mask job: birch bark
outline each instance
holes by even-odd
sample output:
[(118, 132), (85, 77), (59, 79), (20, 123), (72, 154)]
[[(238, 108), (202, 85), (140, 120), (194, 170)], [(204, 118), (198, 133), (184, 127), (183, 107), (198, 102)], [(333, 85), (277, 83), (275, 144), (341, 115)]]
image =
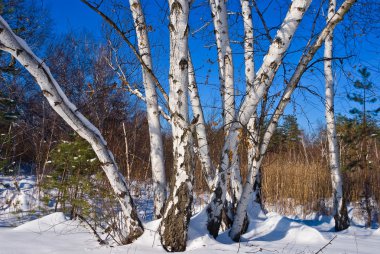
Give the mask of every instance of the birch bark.
[[(188, 35), (189, 29), (188, 25), (189, 5), (189, 0), (169, 0), (170, 14), (169, 28), (170, 36), (170, 70), (169, 77), (170, 91), (169, 104), (172, 115), (172, 119), (171, 123), (173, 136), (173, 167), (174, 174), (171, 185), (170, 194), (167, 202), (165, 208), (159, 231), (161, 238), (161, 242), (165, 250), (172, 252), (179, 251), (184, 251), (186, 247), (188, 225), (191, 215), (193, 174), (192, 137), (188, 122), (189, 118), (188, 113), (188, 87), (189, 83), (188, 76)], [(184, 123), (189, 126), (183, 126)]]
[(285, 18), (274, 40), (271, 44), (268, 52), (264, 59), (263, 63), (257, 74), (252, 88), (255, 92), (248, 91), (247, 95), (242, 104), (239, 114), (239, 122), (233, 122), (231, 126), (224, 146), (222, 150), (222, 156), (221, 165), (218, 172), (214, 191), (211, 197), (211, 201), (207, 209), (208, 217), (207, 227), (211, 235), (217, 237), (220, 226), (222, 206), (225, 201), (225, 194), (226, 190), (225, 186), (226, 178), (225, 174), (230, 164), (229, 161), (230, 156), (229, 149), (237, 148), (238, 138), (237, 133), (240, 125), (247, 125), (254, 112), (256, 111), (258, 104), (265, 92), (270, 86), (279, 67), (282, 61), (282, 58), (289, 46), (292, 38), (298, 26), (310, 4), (311, 0), (294, 0), (291, 5)]
[(239, 241), (241, 235), (244, 231), (243, 224), (244, 226), (244, 215), (246, 211), (249, 199), (253, 191), (253, 185), (257, 176), (258, 169), (259, 169), (269, 144), (271, 138), (277, 126), (278, 122), (290, 100), (292, 94), (299, 82), (308, 65), (327, 37), (339, 22), (342, 21), (344, 16), (348, 11), (356, 0), (346, 0), (341, 6), (335, 15), (331, 18), (326, 26), (306, 53), (301, 58), (286, 88), (265, 132), (259, 151), (253, 163), (253, 169), (250, 173), (246, 183), (243, 189), (242, 197), (239, 202), (236, 215), (229, 236), (235, 241)]
[(110, 183), (121, 205), (125, 221), (122, 231), (123, 235), (120, 241), (124, 244), (130, 243), (137, 238), (143, 233), (143, 227), (139, 219), (132, 199), (126, 185), (124, 178), (120, 173), (112, 153), (108, 148), (106, 142), (97, 128), (85, 118), (69, 100), (61, 89), (59, 85), (51, 74), (49, 69), (43, 61), (36, 56), (22, 39), (15, 35), (4, 19), (0, 16), (0, 49), (9, 53), (22, 64), (35, 79), (52, 108), (62, 117), (64, 121), (78, 133), (83, 138), (89, 142), (95, 152)]
[[(244, 53), (245, 69), (246, 89), (246, 93), (255, 93), (254, 84), (255, 75), (254, 56), (254, 38), (253, 29), (252, 14), (250, 4), (251, 0), (241, 0), (242, 13), (244, 28)], [(256, 127), (257, 121), (257, 112), (255, 111), (253, 115), (249, 120), (247, 127), (248, 132), (249, 130), (248, 145), (248, 163), (247, 167), (248, 171), (253, 167), (253, 161), (255, 157), (256, 151), (258, 147), (258, 128)]]
[[(332, 192), (333, 202), (333, 216), (335, 220), (335, 230), (340, 231), (349, 227), (349, 220), (346, 205), (343, 198), (343, 182), (340, 168), (338, 144), (337, 141), (334, 108), (334, 85), (332, 67), (333, 47), (333, 29), (325, 40), (324, 58), (325, 86), (325, 112), (327, 128), (327, 134), (329, 154), (329, 164), (331, 175), (333, 194)], [(329, 3), (327, 22), (328, 22), (334, 17), (336, 5), (336, 0), (330, 0)]]
[(191, 57), (189, 52), (189, 90), (190, 100), (194, 117), (197, 121), (195, 126), (198, 145), (198, 151), (202, 167), (204, 178), (208, 186), (209, 190), (212, 190), (214, 181), (215, 173), (214, 167), (211, 159), (208, 141), (207, 140), (207, 134), (206, 132), (204, 115), (199, 96), (197, 84), (196, 82), (194, 69)]
[[(160, 117), (155, 84), (151, 73), (147, 71), (147, 68), (142, 68), (144, 88), (145, 88), (145, 100), (147, 108), (147, 117), (149, 130), (150, 144), (150, 152), (152, 175), (154, 194), (154, 216), (156, 219), (161, 218), (166, 198), (166, 179), (162, 137), (160, 121)], [(134, 22), (137, 39), (139, 53), (141, 56), (142, 60), (149, 69), (152, 70), (152, 63), (149, 40), (146, 27), (147, 27), (141, 5), (140, 0), (130, 0), (130, 7)]]
[(294, 0), (292, 3), (282, 24), (270, 46), (268, 52), (264, 58), (263, 63), (257, 73), (254, 82), (253, 89), (255, 89), (254, 93), (249, 92), (243, 102), (239, 112), (239, 120), (242, 125), (246, 125), (252, 115), (256, 110), (259, 102), (262, 98), (265, 92), (269, 87), (271, 85), (277, 71), (282, 62), (282, 59), (289, 46), (294, 34), (310, 5), (311, 0)]
[[(226, 167), (221, 171), (226, 172), (228, 168), (230, 173), (231, 193), (231, 204), (226, 207), (234, 207), (241, 194), (242, 189), (241, 182), (241, 178), (238, 159), (238, 153), (237, 144), (230, 143), (227, 137), (229, 132), (233, 132), (238, 131), (230, 128), (236, 117), (234, 83), (234, 75), (232, 51), (230, 45), (230, 40), (229, 36), (226, 3), (224, 0), (209, 0), (213, 21), (218, 54), (219, 79), (221, 90), (223, 106), (223, 122), (225, 139), (225, 143), (229, 144), (228, 150), (225, 151), (228, 155), (229, 160), (225, 160), (225, 163), (221, 164), (221, 167)], [(221, 188), (227, 189), (227, 185), (227, 181), (223, 181), (222, 184), (226, 185)], [(227, 214), (232, 216), (232, 211), (228, 211)], [(238, 137), (238, 135), (234, 132), (234, 136)], [(228, 218), (231, 220), (234, 218)]]

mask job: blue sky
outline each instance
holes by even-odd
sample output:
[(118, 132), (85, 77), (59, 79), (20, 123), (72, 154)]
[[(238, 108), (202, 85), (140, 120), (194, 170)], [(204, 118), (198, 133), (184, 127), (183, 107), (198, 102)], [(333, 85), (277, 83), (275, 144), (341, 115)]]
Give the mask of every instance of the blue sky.
[[(214, 111), (213, 105), (218, 104), (220, 100), (218, 84), (218, 74), (215, 61), (216, 55), (215, 47), (206, 47), (214, 42), (213, 34), (202, 32), (191, 36), (189, 44), (193, 57), (200, 89), (200, 95), (204, 105), (206, 105), (206, 114), (211, 115)], [(101, 31), (102, 21), (100, 17), (78, 0), (42, 0), (43, 5), (50, 10), (55, 34), (65, 33), (71, 31), (80, 33), (86, 31), (94, 34), (95, 39), (103, 40)], [(150, 38), (153, 49), (154, 64), (156, 68), (160, 66), (158, 74), (163, 84), (167, 83), (166, 79), (168, 68), (168, 53), (166, 53), (169, 36), (166, 23), (167, 19), (165, 12), (167, 8), (166, 1), (161, 0), (155, 1), (142, 1), (148, 24), (152, 25), (153, 30), (150, 34)], [(379, 50), (373, 45), (379, 34), (375, 34), (349, 41), (344, 41), (343, 35), (347, 31), (347, 27), (340, 25), (335, 42), (337, 56), (342, 56), (353, 53), (346, 49), (355, 48), (355, 56), (344, 63), (344, 71), (348, 71), (358, 77), (357, 72), (351, 67), (363, 64), (370, 67), (372, 71), (372, 78), (375, 82), (380, 80), (378, 72), (379, 68)], [(311, 132), (324, 122), (324, 114), (323, 99), (310, 94), (304, 90), (299, 90), (294, 93), (292, 105), (288, 105), (287, 114), (296, 113), (300, 124), (306, 131)], [(348, 84), (343, 72), (336, 68), (337, 85), (336, 98), (336, 109), (337, 113), (347, 114), (354, 104), (346, 99), (346, 93), (352, 88)], [(244, 68), (242, 50), (242, 46), (233, 44), (236, 86), (238, 90), (244, 90)], [(306, 74), (301, 83), (310, 87), (319, 94), (323, 95), (324, 86), (323, 77), (318, 71)], [(279, 25), (286, 12), (286, 5), (291, 1), (283, 1), (284, 5), (277, 5), (263, 15), (268, 19), (269, 25)], [(190, 19), (193, 20), (191, 31), (195, 30), (206, 21), (210, 20), (210, 14), (205, 12), (205, 8), (195, 8), (191, 13)], [(300, 42), (304, 37), (309, 35), (311, 17), (301, 25), (297, 37)], [(242, 30), (242, 24), (238, 22), (230, 27), (231, 39), (237, 39)], [(297, 64), (299, 52), (287, 57), (289, 64)], [(261, 64), (263, 52), (256, 55), (256, 67)], [(320, 1), (314, 1), (308, 12), (315, 11)], [(300, 48), (302, 43), (294, 41), (291, 50)], [(239, 11), (239, 4), (229, 6), (231, 11)], [(281, 80), (277, 79), (278, 89), (282, 87)], [(203, 1), (195, 1), (195, 5), (199, 5)], [(318, 54), (321, 58), (323, 47)], [(254, 20), (258, 22), (258, 18), (254, 16)], [(207, 29), (213, 29), (211, 24)], [(264, 41), (262, 45), (267, 45)]]
[(95, 13), (86, 7), (83, 3), (78, 0), (42, 0), (42, 4), (49, 10), (53, 21), (53, 27), (56, 34), (70, 32), (68, 31), (81, 32), (85, 30), (95, 34), (95, 36), (100, 37), (101, 35), (99, 29), (101, 25), (102, 21), (100, 17)]

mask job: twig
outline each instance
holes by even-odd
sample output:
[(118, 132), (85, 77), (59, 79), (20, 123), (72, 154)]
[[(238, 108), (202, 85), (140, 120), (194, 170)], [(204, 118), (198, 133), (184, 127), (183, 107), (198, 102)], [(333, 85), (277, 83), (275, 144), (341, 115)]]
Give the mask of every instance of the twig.
[(100, 235), (98, 233), (95, 229), (82, 215), (78, 214), (76, 214), (79, 219), (83, 222), (87, 224), (93, 232), (93, 233), (97, 239), (97, 241), (98, 241), (100, 245), (105, 245), (107, 242), (105, 240), (101, 239)]
[(253, 1), (252, 3), (262, 23), (266, 33), (265, 34), (265, 35), (269, 41), (270, 42), (272, 41), (272, 37), (270, 36), (270, 32), (268, 28), (262, 13), (258, 7), (256, 3), (256, 1)]
[(322, 253), (322, 252), (326, 247), (327, 249), (328, 244), (329, 245), (333, 243), (331, 242), (337, 238), (337, 235), (335, 235), (331, 240), (316, 252), (315, 254)]
[(125, 32), (123, 32), (119, 26), (109, 17), (96, 6), (92, 5), (89, 1), (85, 0), (81, 0), (84, 4), (94, 11), (103, 18), (103, 20), (107, 22), (120, 36), (127, 44), (142, 66), (151, 76), (156, 85), (161, 92), (167, 104), (169, 103), (169, 98), (167, 94), (161, 85), (159, 81), (153, 72), (146, 64), (142, 58), (142, 57), (138, 52), (138, 51), (126, 36)]

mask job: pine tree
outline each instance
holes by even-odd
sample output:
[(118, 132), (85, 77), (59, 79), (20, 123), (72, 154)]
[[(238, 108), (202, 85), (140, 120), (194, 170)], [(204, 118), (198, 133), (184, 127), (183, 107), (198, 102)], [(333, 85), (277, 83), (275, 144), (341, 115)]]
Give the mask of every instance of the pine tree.
[(355, 91), (347, 95), (348, 99), (354, 102), (360, 104), (361, 108), (354, 107), (354, 108), (350, 110), (350, 113), (354, 115), (358, 120), (359, 118), (364, 129), (365, 129), (367, 118), (372, 118), (376, 116), (380, 111), (380, 107), (373, 109), (369, 109), (369, 104), (374, 104), (377, 100), (376, 95), (374, 91), (374, 84), (369, 80), (370, 74), (365, 66), (359, 70), (358, 71), (361, 76), (361, 80), (355, 80), (354, 85)]
[(361, 80), (356, 80), (354, 84), (355, 91), (347, 95), (348, 99), (359, 104), (362, 107), (360, 108), (355, 107), (349, 111), (353, 114), (360, 124), (361, 150), (359, 161), (360, 161), (360, 168), (364, 170), (364, 182), (361, 205), (366, 214), (367, 219), (366, 226), (369, 227), (371, 226), (372, 218), (372, 212), (373, 208), (371, 200), (373, 195), (371, 190), (370, 181), (370, 176), (368, 170), (370, 169), (370, 165), (368, 162), (369, 152), (368, 143), (368, 139), (370, 134), (368, 130), (368, 124), (380, 111), (380, 107), (376, 108), (369, 108), (369, 104), (376, 103), (377, 99), (374, 90), (374, 84), (369, 80), (370, 74), (366, 67), (361, 68), (358, 71), (361, 76)]

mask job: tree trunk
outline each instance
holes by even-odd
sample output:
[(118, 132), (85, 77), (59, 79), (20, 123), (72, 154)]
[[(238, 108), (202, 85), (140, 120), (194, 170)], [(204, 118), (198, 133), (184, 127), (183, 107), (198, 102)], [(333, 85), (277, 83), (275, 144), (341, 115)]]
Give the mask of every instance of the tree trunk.
[(238, 140), (237, 133), (241, 125), (247, 125), (254, 112), (256, 111), (258, 104), (267, 89), (271, 84), (280, 65), (283, 57), (298, 26), (310, 4), (311, 0), (294, 0), (291, 5), (287, 14), (280, 28), (277, 32), (276, 37), (272, 43), (261, 67), (255, 79), (253, 85), (250, 89), (255, 89), (255, 92), (248, 91), (247, 95), (242, 104), (239, 114), (239, 122), (233, 122), (227, 135), (225, 144), (222, 151), (222, 160), (218, 172), (214, 191), (211, 197), (211, 201), (207, 209), (208, 213), (208, 222), (207, 226), (211, 235), (217, 236), (220, 227), (222, 206), (225, 202), (226, 180), (226, 172), (229, 168), (231, 155), (229, 151), (237, 148), (238, 144)]
[(194, 117), (196, 121), (195, 126), (198, 145), (198, 150), (200, 161), (201, 161), (204, 178), (207, 184), (210, 191), (213, 189), (214, 178), (215, 176), (215, 170), (211, 158), (209, 150), (209, 145), (207, 139), (207, 134), (206, 132), (204, 115), (199, 96), (198, 89), (195, 77), (194, 67), (193, 66), (191, 57), (189, 52), (189, 90), (190, 100)]
[[(154, 196), (154, 218), (161, 218), (166, 198), (166, 179), (162, 137), (158, 104), (155, 83), (151, 74), (146, 68), (142, 68), (144, 88), (145, 88), (145, 94), (147, 109), (147, 113), (150, 141), (150, 153), (152, 173)], [(132, 12), (137, 38), (139, 53), (146, 66), (152, 71), (152, 62), (150, 48), (145, 19), (141, 5), (140, 0), (130, 0), (130, 8)]]
[[(255, 76), (254, 55), (254, 40), (253, 27), (251, 7), (250, 6), (251, 0), (241, 0), (242, 15), (243, 19), (244, 29), (244, 53), (245, 69), (246, 89), (246, 93), (254, 93), (256, 89), (253, 89)], [(253, 115), (249, 120), (247, 125), (248, 135), (248, 150), (247, 148), (248, 157), (247, 155), (248, 161), (247, 168), (248, 172), (253, 168), (253, 164), (255, 156), (257, 152), (259, 142), (259, 138), (258, 119), (257, 111), (255, 111)], [(254, 201), (258, 197), (257, 201), (262, 199), (259, 196), (259, 179), (257, 176), (254, 189), (257, 190)]]
[(165, 209), (159, 231), (161, 238), (161, 242), (165, 250), (172, 252), (179, 251), (185, 251), (186, 247), (188, 225), (190, 220), (191, 214), (193, 179), (193, 156), (192, 137), (188, 122), (188, 87), (189, 83), (188, 76), (188, 35), (189, 29), (188, 25), (189, 5), (189, 0), (169, 0), (170, 14), (169, 28), (170, 34), (170, 70), (169, 77), (170, 91), (169, 104), (172, 115), (172, 119), (171, 123), (173, 136), (173, 169), (174, 173), (170, 189), (170, 194), (166, 204)]
[(241, 235), (244, 231), (244, 217), (248, 204), (249, 198), (252, 194), (254, 185), (258, 170), (260, 167), (271, 138), (277, 126), (278, 122), (290, 100), (292, 94), (299, 82), (308, 65), (317, 51), (322, 45), (326, 38), (335, 27), (343, 18), (355, 1), (356, 0), (346, 0), (339, 9), (337, 13), (330, 21), (322, 31), (315, 41), (310, 47), (308, 51), (302, 56), (287, 86), (266, 130), (258, 152), (260, 153), (256, 154), (253, 166), (253, 171), (249, 173), (249, 176), (243, 190), (242, 197), (239, 203), (234, 221), (229, 236), (235, 241), (239, 241)]
[[(236, 131), (238, 130), (231, 127), (236, 118), (234, 82), (234, 74), (232, 52), (230, 45), (230, 41), (228, 27), (228, 22), (226, 4), (224, 0), (209, 0), (212, 13), (218, 56), (219, 78), (222, 98), (223, 120), (225, 143), (229, 143), (227, 137), (227, 133)], [(234, 145), (234, 147), (229, 147), (227, 152), (229, 159), (224, 161), (229, 164), (223, 165), (228, 169), (230, 178), (220, 183), (226, 184), (226, 186), (220, 186), (227, 191), (227, 185), (229, 179), (230, 181), (230, 194), (231, 198), (229, 202), (231, 204), (225, 204), (225, 200), (223, 200), (226, 209), (233, 209), (237, 201), (240, 197), (242, 189), (241, 182), (241, 177), (238, 159), (238, 152)], [(226, 211), (229, 220), (233, 220), (233, 211)], [(234, 136), (238, 137), (235, 133)], [(228, 175), (224, 175), (225, 178)]]
[[(335, 230), (340, 231), (349, 227), (349, 221), (346, 204), (345, 205), (343, 194), (343, 182), (340, 167), (338, 145), (337, 141), (334, 108), (334, 86), (332, 68), (333, 46), (333, 32), (332, 30), (325, 40), (324, 59), (325, 84), (326, 88), (325, 108), (325, 112), (327, 128), (327, 136), (329, 153), (329, 164), (331, 175), (333, 195), (333, 214), (335, 221)], [(335, 15), (336, 0), (330, 0), (329, 3), (327, 22)]]
[(127, 181), (130, 182), (130, 168), (129, 153), (129, 149), (127, 135), (124, 121), (122, 124), (124, 137), (125, 149), (126, 169)]
[(123, 176), (119, 172), (118, 167), (111, 152), (108, 148), (106, 142), (97, 128), (85, 118), (69, 100), (63, 92), (58, 84), (51, 74), (49, 69), (42, 60), (35, 56), (25, 42), (14, 34), (8, 24), (0, 16), (0, 49), (9, 53), (21, 63), (35, 79), (52, 108), (58, 113), (69, 126), (83, 138), (89, 142), (95, 152), (108, 179), (121, 205), (124, 216), (125, 222), (124, 228), (121, 230), (124, 235), (120, 241), (124, 244), (130, 243), (137, 238), (143, 233), (143, 228), (128, 190)]

